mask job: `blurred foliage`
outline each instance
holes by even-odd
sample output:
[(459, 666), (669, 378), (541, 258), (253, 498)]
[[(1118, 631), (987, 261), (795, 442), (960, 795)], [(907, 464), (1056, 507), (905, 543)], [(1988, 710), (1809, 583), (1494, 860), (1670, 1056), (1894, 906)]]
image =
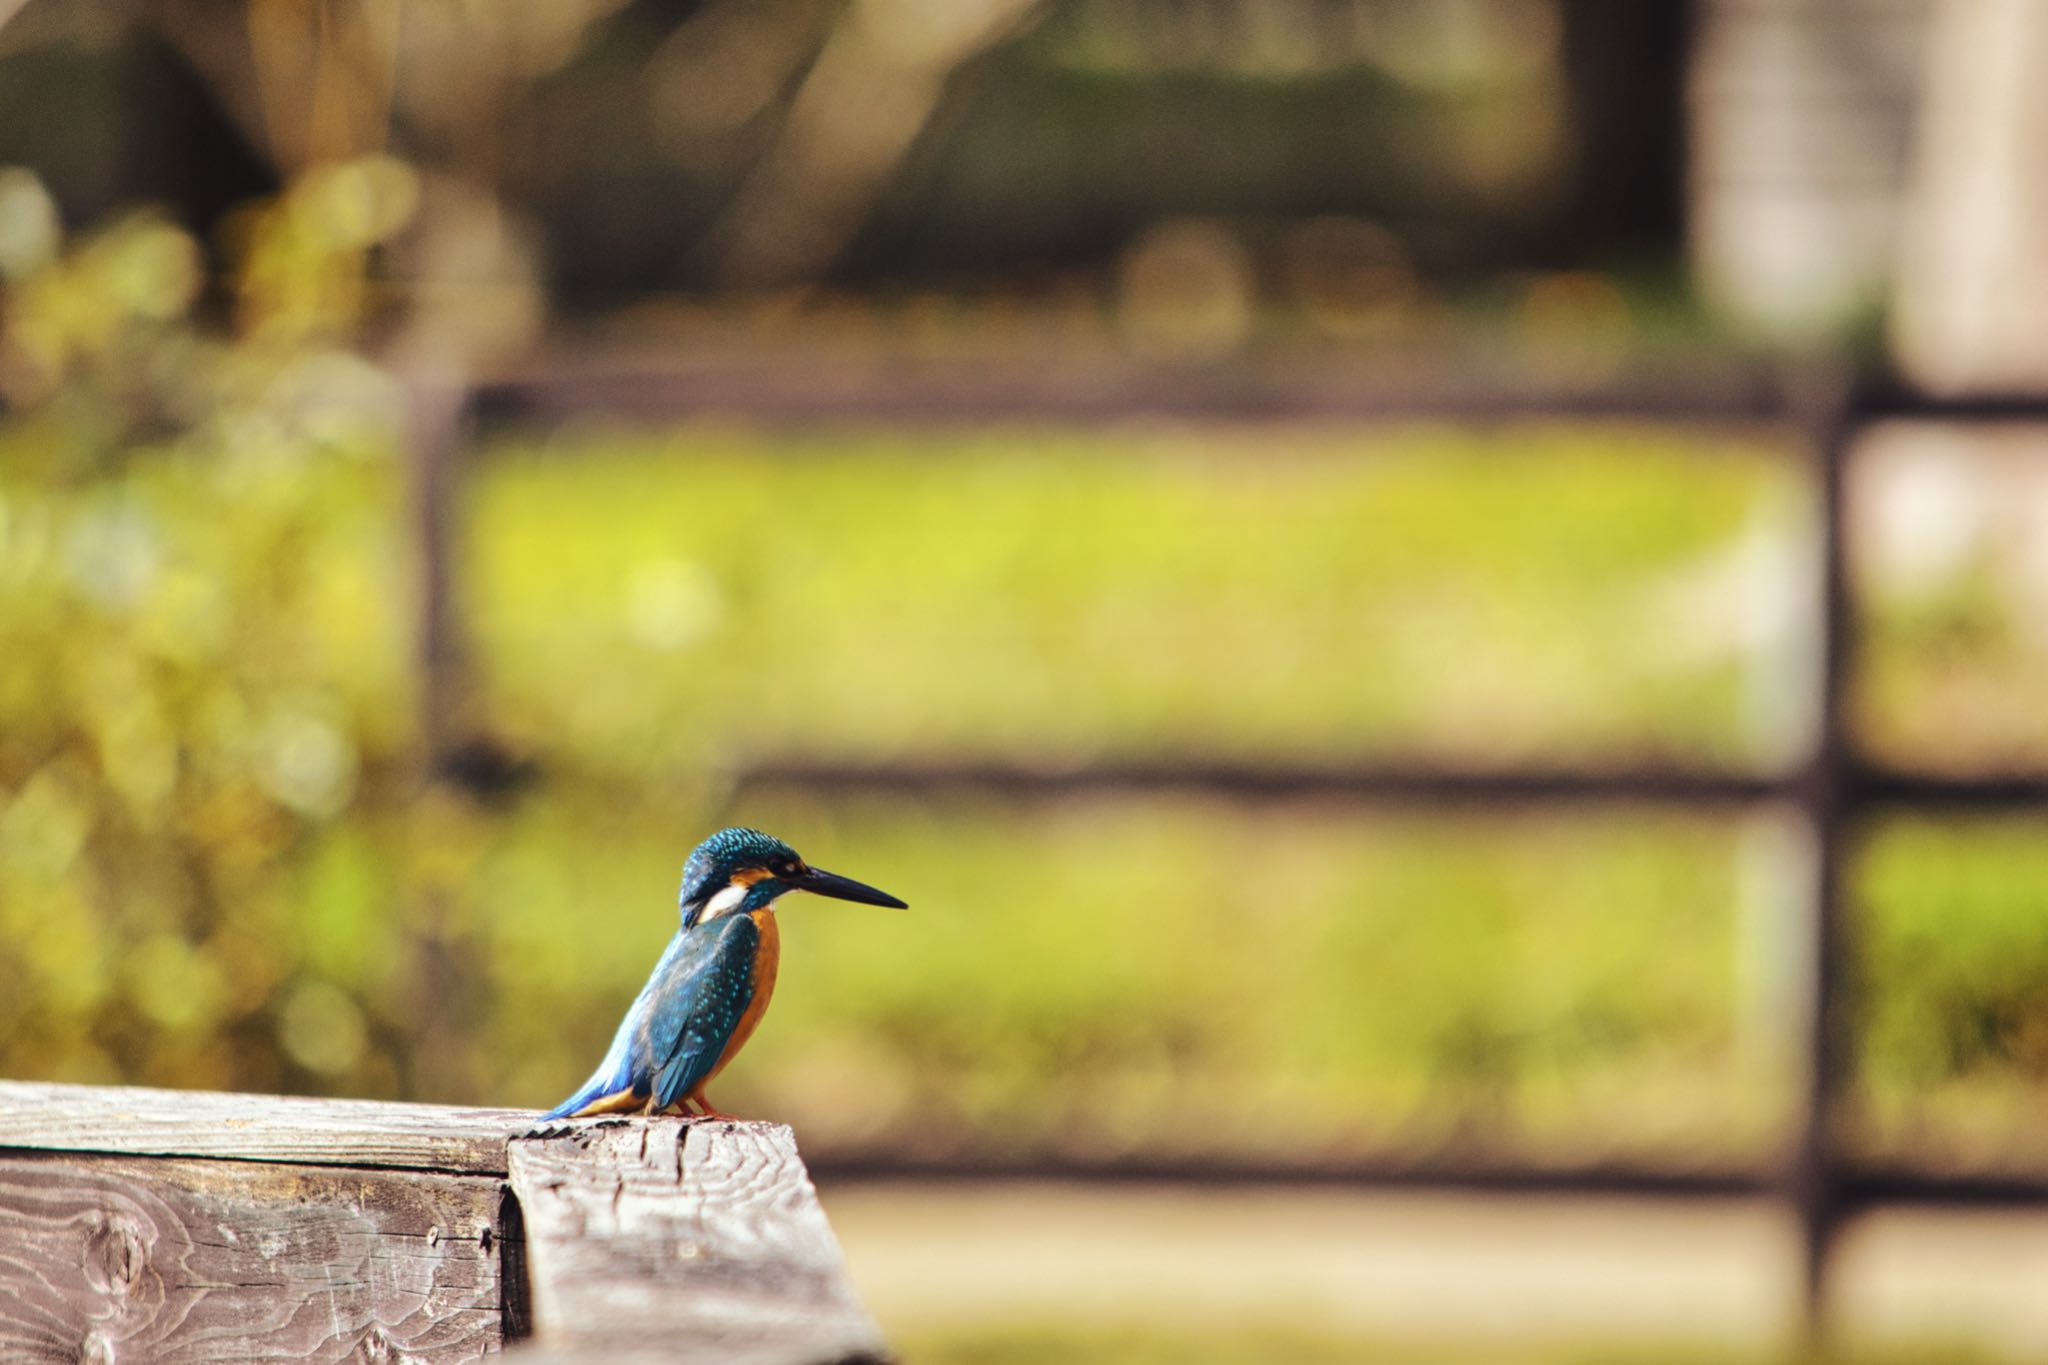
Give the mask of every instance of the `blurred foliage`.
[(8, 1072), (204, 1084), (304, 1085), (309, 1077), (291, 1062), (297, 1003), (325, 989), (345, 1004), (365, 981), (323, 982), (303, 952), (303, 921), (280, 869), (322, 829), (389, 800), (409, 736), (400, 629), (405, 598), (389, 445), (398, 404), (391, 383), (344, 347), (360, 319), (362, 253), (374, 234), (334, 213), (335, 184), (364, 169), (341, 167), (250, 213), (229, 284), (241, 295), (234, 334), (216, 338), (188, 315), (204, 284), (201, 245), (145, 214), (66, 245), (33, 177), (0, 172), (0, 269), (7, 283), (0, 381), (14, 411), (0, 431), (0, 624), (9, 664), (0, 674), (0, 938), (0, 1019)]
[(1956, 1169), (2039, 1163), (2044, 1151), (2038, 1133), (2043, 1081), (2048, 1079), (2048, 866), (2048, 853), (2036, 822), (2021, 817), (1984, 821), (1896, 817), (1881, 825), (1863, 862), (1860, 885), (1867, 910), (1856, 947), (1866, 1078), (1865, 1143), (1881, 1148), (1911, 1150)]
[[(470, 468), (459, 564), (478, 677), (473, 716), (546, 779), (493, 805), (420, 783), (406, 646), (413, 606), (396, 450), (405, 396), (359, 349), (380, 304), (364, 276), (413, 199), (404, 170), (382, 160), (328, 168), (240, 216), (213, 252), (146, 214), (67, 243), (33, 178), (0, 172), (0, 387), (0, 945), (0, 1073), (543, 1104), (583, 1074), (669, 932), (675, 867), (700, 832), (734, 818), (776, 829), (818, 861), (906, 895), (909, 915), (794, 903), (779, 1006), (720, 1101), (801, 1121), (814, 1148), (1259, 1151), (1285, 1158), (1492, 1144), (1555, 1160), (1654, 1155), (1709, 1164), (1760, 1154), (1775, 1133), (1783, 918), (1801, 863), (1775, 818), (1651, 817), (1627, 809), (1460, 820), (1305, 804), (1246, 810), (1187, 798), (922, 805), (729, 792), (722, 774), (760, 752), (872, 759), (993, 755), (1056, 766), (1106, 756), (1773, 764), (1796, 753), (1802, 615), (1788, 593), (1807, 511), (1796, 479), (1764, 445), (1612, 427), (1363, 432), (1325, 427), (761, 432), (718, 426), (507, 441)], [(2048, 1078), (2048, 943), (2036, 916), (2048, 869), (2019, 827), (1901, 823), (1878, 829), (1861, 864), (1866, 1101), (1879, 1140), (1946, 1146), (1960, 1160), (2038, 1149), (2027, 1115)]]

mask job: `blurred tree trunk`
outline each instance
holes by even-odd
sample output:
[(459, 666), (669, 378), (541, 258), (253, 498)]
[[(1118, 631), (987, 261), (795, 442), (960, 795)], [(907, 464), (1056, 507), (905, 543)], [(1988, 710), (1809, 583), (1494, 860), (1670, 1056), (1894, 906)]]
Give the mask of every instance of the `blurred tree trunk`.
[(814, 281), (838, 260), (937, 108), (955, 70), (1019, 30), (1040, 7), (1042, 0), (981, 0), (976, 4), (933, 5), (921, 0), (870, 0), (847, 8), (799, 86), (767, 151), (742, 185), (721, 229), (721, 278), (730, 287), (770, 287)]
[(1684, 77), (1696, 0), (1670, 0), (1650, 5), (1638, 0), (1563, 0), (1565, 78), (1575, 145), (1579, 161), (1574, 210), (1563, 227), (1569, 241), (1599, 240), (1647, 253), (1666, 251), (1683, 233), (1685, 141)]

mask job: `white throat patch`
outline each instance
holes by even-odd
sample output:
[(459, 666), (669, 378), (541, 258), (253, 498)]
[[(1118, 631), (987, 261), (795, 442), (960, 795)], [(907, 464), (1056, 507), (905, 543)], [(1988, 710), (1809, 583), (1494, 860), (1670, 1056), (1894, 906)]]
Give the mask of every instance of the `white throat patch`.
[(707, 900), (697, 922), (701, 924), (714, 920), (737, 909), (744, 901), (751, 888), (746, 885), (735, 883), (722, 889)]

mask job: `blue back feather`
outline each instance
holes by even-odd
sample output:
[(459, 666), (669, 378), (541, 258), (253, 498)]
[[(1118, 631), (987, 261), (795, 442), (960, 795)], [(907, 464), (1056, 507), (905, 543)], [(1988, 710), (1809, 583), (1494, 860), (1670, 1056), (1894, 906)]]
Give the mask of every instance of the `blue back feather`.
[(760, 940), (759, 931), (748, 916), (736, 914), (678, 931), (620, 1024), (606, 1057), (580, 1089), (543, 1117), (547, 1119), (566, 1117), (596, 1101), (630, 1091), (638, 1098), (655, 1097), (661, 1110), (689, 1093), (716, 1065), (754, 994), (754, 966)]

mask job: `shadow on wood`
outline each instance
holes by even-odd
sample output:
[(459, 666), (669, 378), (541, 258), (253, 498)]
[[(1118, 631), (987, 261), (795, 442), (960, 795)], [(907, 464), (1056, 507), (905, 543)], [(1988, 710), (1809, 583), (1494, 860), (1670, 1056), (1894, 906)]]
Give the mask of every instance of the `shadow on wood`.
[(882, 1358), (882, 1339), (860, 1304), (786, 1126), (617, 1117), (572, 1125), (555, 1137), (526, 1137), (530, 1112), (0, 1082), (0, 1360), (203, 1362), (226, 1357), (429, 1362), (472, 1360), (533, 1332), (521, 1360), (818, 1362)]

